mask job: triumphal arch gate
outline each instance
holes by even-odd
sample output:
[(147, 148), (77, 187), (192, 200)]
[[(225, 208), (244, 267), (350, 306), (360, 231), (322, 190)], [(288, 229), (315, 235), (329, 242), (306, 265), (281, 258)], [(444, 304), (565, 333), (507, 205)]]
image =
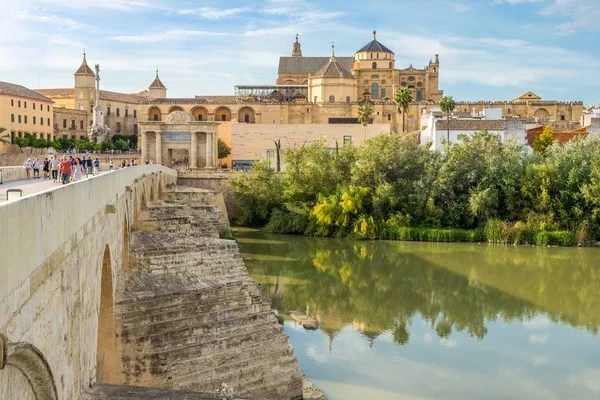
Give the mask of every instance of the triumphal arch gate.
[(218, 122), (211, 122), (195, 121), (192, 115), (183, 111), (175, 111), (170, 113), (164, 121), (148, 121), (139, 123), (142, 137), (142, 162), (152, 161), (172, 168), (177, 161), (184, 157), (190, 169), (214, 169), (218, 167)]

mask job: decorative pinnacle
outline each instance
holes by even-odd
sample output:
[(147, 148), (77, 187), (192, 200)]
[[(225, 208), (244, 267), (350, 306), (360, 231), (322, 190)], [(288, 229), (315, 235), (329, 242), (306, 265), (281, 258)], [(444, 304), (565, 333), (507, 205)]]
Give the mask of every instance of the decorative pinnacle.
[(296, 35), (296, 42), (297, 44), (299, 40), (299, 36), (297, 33)]
[(373, 37), (375, 41), (376, 39), (376, 30), (373, 31)]
[(157, 66), (156, 69), (156, 76), (158, 79), (159, 73), (158, 71), (159, 71)]

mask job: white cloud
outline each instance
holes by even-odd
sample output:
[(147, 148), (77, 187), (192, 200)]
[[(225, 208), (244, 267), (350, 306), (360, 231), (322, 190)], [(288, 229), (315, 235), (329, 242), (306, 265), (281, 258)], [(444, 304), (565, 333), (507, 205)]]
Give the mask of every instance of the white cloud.
[(569, 19), (569, 21), (559, 24), (557, 27), (559, 33), (573, 33), (581, 29), (600, 30), (600, 24), (597, 22), (600, 21), (600, 0), (554, 0), (553, 3), (543, 8), (540, 13), (545, 16), (555, 16)]
[(179, 10), (177, 14), (184, 15), (193, 15), (202, 18), (206, 19), (215, 20), (229, 17), (245, 12), (250, 11), (248, 7), (233, 8), (227, 9), (221, 9), (209, 7), (199, 7), (201, 8)]
[(126, 42), (134, 42), (138, 43), (167, 41), (182, 40), (193, 38), (209, 36), (230, 36), (230, 33), (195, 30), (174, 29), (161, 32), (137, 35), (113, 36), (111, 39), (115, 41)]
[(451, 6), (455, 11), (464, 13), (467, 12), (471, 11), (471, 7), (466, 4), (462, 3), (451, 3)]
[(54, 25), (63, 27), (69, 29), (79, 29), (83, 27), (82, 24), (72, 19), (55, 15), (43, 14), (39, 14), (27, 11), (12, 12), (12, 17), (17, 20), (20, 20), (37, 23), (48, 23)]

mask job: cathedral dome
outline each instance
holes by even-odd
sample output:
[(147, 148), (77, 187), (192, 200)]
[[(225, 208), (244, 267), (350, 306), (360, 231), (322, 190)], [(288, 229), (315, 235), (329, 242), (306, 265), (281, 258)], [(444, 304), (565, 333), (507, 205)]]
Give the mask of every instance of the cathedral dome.
[(357, 53), (367, 52), (378, 53), (387, 53), (394, 54), (394, 52), (376, 40), (376, 31), (374, 31), (373, 34), (373, 40), (366, 45), (364, 47), (357, 51)]

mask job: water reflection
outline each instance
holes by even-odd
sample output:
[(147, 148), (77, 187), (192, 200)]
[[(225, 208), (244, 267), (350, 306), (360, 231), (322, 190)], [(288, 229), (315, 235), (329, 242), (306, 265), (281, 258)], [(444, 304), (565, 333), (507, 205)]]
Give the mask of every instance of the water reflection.
[(600, 342), (596, 335), (600, 322), (597, 304), (600, 299), (599, 249), (500, 247), (483, 245), (386, 242), (354, 242), (342, 240), (269, 235), (245, 230), (237, 236), (254, 279), (263, 285), (263, 294), (272, 298), (274, 307), (282, 312), (301, 310), (317, 318), (321, 325), (318, 332), (306, 332), (288, 320), (285, 327), (305, 373), (319, 383), (330, 399), (515, 398), (563, 399), (596, 398), (600, 393)]

